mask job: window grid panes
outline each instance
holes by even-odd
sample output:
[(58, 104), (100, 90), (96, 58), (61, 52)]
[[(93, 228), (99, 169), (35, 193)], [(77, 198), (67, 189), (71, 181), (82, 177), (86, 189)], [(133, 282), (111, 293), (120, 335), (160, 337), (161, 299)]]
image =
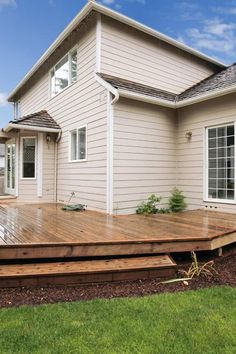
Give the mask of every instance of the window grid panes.
[(23, 138), (22, 149), (22, 177), (25, 178), (35, 178), (35, 172), (36, 152), (36, 142), (35, 138)]
[(51, 72), (51, 96), (53, 97), (62, 91), (67, 87), (77, 81), (77, 50), (74, 50), (64, 57), (59, 63), (55, 65)]
[(70, 132), (70, 160), (73, 161), (77, 161), (86, 160), (87, 156), (86, 145), (87, 144), (86, 139), (86, 126), (79, 128)]
[(235, 145), (235, 139), (234, 124), (221, 127), (209, 128), (208, 131), (208, 199), (235, 200), (235, 188), (234, 181), (235, 173), (234, 169)]

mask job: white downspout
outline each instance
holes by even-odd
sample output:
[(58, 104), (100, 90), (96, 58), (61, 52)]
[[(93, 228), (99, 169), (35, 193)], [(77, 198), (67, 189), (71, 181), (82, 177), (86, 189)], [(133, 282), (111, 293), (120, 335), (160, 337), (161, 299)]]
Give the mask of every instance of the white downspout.
[(108, 83), (95, 73), (95, 77), (97, 82), (104, 87), (107, 91), (107, 200), (106, 205), (107, 203), (107, 213), (111, 215), (113, 214), (113, 156), (114, 124), (114, 105), (119, 99), (119, 94), (118, 90)]
[(54, 162), (54, 199), (57, 204), (57, 199), (58, 191), (57, 193), (58, 179), (58, 144), (61, 139), (62, 133), (62, 131), (61, 130), (58, 134), (58, 135), (55, 142), (55, 152), (54, 157), (55, 155)]

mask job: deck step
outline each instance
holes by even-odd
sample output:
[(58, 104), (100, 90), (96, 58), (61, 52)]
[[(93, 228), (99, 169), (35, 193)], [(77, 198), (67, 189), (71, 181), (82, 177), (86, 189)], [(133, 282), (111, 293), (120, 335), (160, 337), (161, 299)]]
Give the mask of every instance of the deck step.
[(60, 285), (67, 284), (78, 284), (102, 282), (107, 282), (128, 280), (146, 279), (164, 277), (171, 277), (175, 275), (177, 267), (176, 263), (167, 255), (160, 255), (156, 256), (152, 256), (128, 258), (73, 261), (46, 263), (20, 264), (0, 265), (0, 287), (36, 286)]

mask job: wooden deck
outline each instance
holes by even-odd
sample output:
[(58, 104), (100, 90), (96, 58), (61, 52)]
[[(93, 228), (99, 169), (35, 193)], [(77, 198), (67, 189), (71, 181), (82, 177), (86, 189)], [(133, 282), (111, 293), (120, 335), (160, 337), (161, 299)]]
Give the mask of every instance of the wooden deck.
[(89, 211), (81, 212), (70, 212), (62, 211), (60, 204), (12, 204), (0, 205), (0, 260), (12, 259), (80, 257), (108, 256), (119, 255), (155, 254), (199, 250), (212, 250), (236, 241), (236, 215), (232, 214), (202, 210), (188, 211), (176, 214), (161, 214), (149, 216), (133, 215), (112, 217), (101, 213)]
[(71, 285), (76, 284), (96, 282), (110, 282), (128, 280), (146, 279), (168, 277), (175, 277), (177, 264), (167, 255), (159, 255), (157, 256), (110, 259), (89, 260), (46, 263), (29, 263), (4, 265), (0, 266), (0, 287), (33, 286), (47, 286), (52, 284), (56, 285), (69, 284)]

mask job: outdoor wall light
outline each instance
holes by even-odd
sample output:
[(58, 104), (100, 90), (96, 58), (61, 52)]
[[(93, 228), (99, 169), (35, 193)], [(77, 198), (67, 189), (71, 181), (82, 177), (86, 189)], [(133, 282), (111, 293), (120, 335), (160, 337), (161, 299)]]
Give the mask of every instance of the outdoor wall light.
[(51, 142), (51, 137), (48, 133), (46, 136), (46, 140), (48, 144)]
[(190, 140), (192, 137), (192, 133), (193, 132), (189, 131), (188, 132), (187, 131), (185, 135), (186, 139)]

